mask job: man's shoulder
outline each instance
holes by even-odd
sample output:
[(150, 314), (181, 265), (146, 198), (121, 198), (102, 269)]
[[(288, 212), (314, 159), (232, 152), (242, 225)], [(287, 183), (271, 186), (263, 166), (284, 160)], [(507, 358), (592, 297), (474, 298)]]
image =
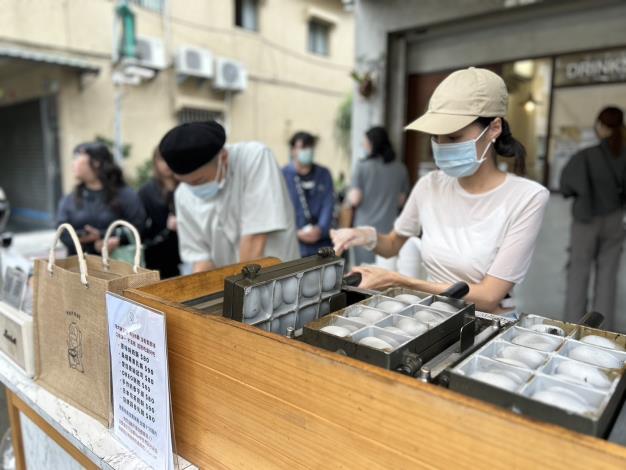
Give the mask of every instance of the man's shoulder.
[(181, 182), (177, 187), (174, 193), (174, 199), (176, 203), (183, 202), (191, 201), (196, 198), (190, 189), (188, 184)]
[(294, 176), (296, 173), (295, 169), (292, 164), (287, 164), (281, 168), (282, 173), (287, 177), (288, 176)]
[(332, 180), (332, 176), (329, 168), (325, 166), (317, 164), (315, 164), (316, 171), (319, 177), (322, 178), (331, 178)]
[(270, 149), (266, 144), (258, 141), (245, 141), (226, 145), (226, 148), (231, 156), (241, 157), (243, 155), (247, 156), (250, 155), (259, 155), (264, 153)]
[(120, 197), (127, 200), (130, 199), (137, 199), (138, 195), (136, 191), (131, 187), (127, 185), (122, 186), (118, 188), (118, 193)]
[(152, 178), (143, 184), (137, 192), (140, 196), (144, 196), (160, 190), (160, 186), (155, 178)]
[(229, 164), (238, 169), (244, 171), (253, 167), (269, 162), (277, 165), (276, 160), (270, 148), (263, 143), (255, 141), (251, 141), (249, 142), (243, 142), (229, 145), (225, 148), (229, 151)]

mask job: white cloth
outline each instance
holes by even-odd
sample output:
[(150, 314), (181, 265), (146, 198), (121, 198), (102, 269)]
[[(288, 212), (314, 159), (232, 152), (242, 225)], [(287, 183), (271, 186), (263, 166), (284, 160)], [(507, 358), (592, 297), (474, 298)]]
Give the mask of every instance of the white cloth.
[(179, 247), (182, 260), (189, 263), (211, 261), (218, 267), (239, 262), (239, 242), (244, 235), (267, 234), (264, 256), (273, 256), (285, 261), (299, 258), (293, 209), (281, 171), (271, 150), (263, 144), (256, 142), (247, 142), (225, 146), (228, 151), (228, 168), (224, 186), (215, 198), (205, 201), (195, 196), (187, 184), (181, 183), (174, 194), (178, 227)]
[(391, 271), (397, 271), (397, 263), (398, 257), (396, 256), (389, 258), (387, 258), (377, 255), (375, 257), (375, 266)]
[(421, 178), (413, 189), (405, 207), (395, 224), (395, 232), (408, 237), (417, 235), (423, 229), (421, 252), (422, 259), (429, 280), (444, 283), (463, 281), (470, 283), (479, 283), (488, 275), (517, 284), (523, 280), (528, 270), (549, 195), (548, 190), (536, 182), (510, 174), (506, 175), (504, 182), (494, 189), (482, 194), (470, 194), (463, 189), (456, 178), (450, 177), (440, 171), (434, 171)]
[(421, 239), (414, 236), (408, 239), (400, 250), (397, 262), (397, 270), (400, 274), (414, 278), (420, 278), (422, 269), (421, 250)]

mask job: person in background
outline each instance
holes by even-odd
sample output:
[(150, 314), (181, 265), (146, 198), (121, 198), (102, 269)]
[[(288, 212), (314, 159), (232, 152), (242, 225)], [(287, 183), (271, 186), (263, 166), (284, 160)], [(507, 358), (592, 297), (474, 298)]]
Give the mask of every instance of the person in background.
[(281, 171), (271, 150), (260, 142), (248, 142), (225, 145), (226, 137), (224, 128), (215, 121), (184, 123), (168, 131), (159, 144), (159, 152), (180, 183), (174, 194), (180, 254), (183, 262), (192, 264), (195, 273), (239, 262), (244, 262), (271, 256), (287, 261), (299, 258), (293, 210)]
[(174, 192), (178, 184), (174, 175), (156, 148), (153, 155), (153, 177), (140, 189), (138, 193), (146, 212), (147, 217), (143, 243), (145, 250), (145, 260), (147, 269), (159, 270), (162, 279), (173, 277), (180, 274), (179, 266), (181, 262), (178, 247), (177, 227), (174, 206)]
[(333, 220), (335, 199), (332, 177), (328, 169), (314, 163), (316, 138), (309, 133), (300, 131), (294, 134), (289, 142), (291, 161), (282, 170), (295, 212), (297, 232), (301, 257), (315, 255), (319, 248), (333, 246), (330, 237), (330, 231)]
[(605, 315), (604, 329), (614, 328), (619, 265), (625, 233), (623, 222), (626, 199), (626, 137), (623, 111), (616, 107), (607, 107), (600, 112), (595, 123), (595, 130), (600, 141), (598, 145), (581, 150), (571, 158), (561, 174), (560, 188), (564, 197), (574, 197), (573, 218), (570, 234), (570, 258), (568, 267), (565, 309), (565, 318), (569, 321), (578, 321), (588, 310), (588, 289), (592, 265), (595, 269), (594, 293), (591, 309)]
[[(354, 226), (372, 226), (380, 233), (387, 233), (392, 230), (394, 222), (408, 195), (410, 188), (408, 173), (404, 164), (395, 160), (395, 153), (386, 131), (383, 127), (373, 127), (366, 132), (363, 144), (365, 158), (358, 163), (354, 171), (351, 187), (347, 195), (348, 202), (355, 209)], [(375, 254), (360, 247), (354, 247), (355, 265), (375, 263)]]
[[(119, 218), (132, 224), (141, 232), (144, 226), (146, 215), (137, 193), (125, 183), (121, 168), (117, 166), (108, 147), (100, 143), (83, 143), (74, 148), (72, 169), (78, 183), (73, 192), (61, 198), (56, 219), (57, 225), (68, 223), (74, 227), (77, 232), (82, 247), (85, 253), (94, 254), (101, 252), (104, 234), (109, 225)], [(129, 243), (125, 235), (109, 237), (109, 252), (114, 251), (119, 245)], [(73, 242), (68, 234), (64, 233), (61, 238), (70, 255), (76, 254)]]
[(340, 205), (344, 202), (346, 196), (347, 188), (345, 172), (341, 171), (338, 176), (334, 183), (334, 191), (335, 189), (337, 203)]

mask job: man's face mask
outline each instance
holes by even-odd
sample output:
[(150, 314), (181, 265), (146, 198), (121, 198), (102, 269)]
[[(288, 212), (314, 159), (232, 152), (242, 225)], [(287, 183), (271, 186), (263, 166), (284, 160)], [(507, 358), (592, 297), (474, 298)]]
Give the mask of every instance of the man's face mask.
[(303, 165), (308, 166), (312, 164), (314, 159), (314, 153), (312, 148), (308, 147), (309, 148), (303, 148), (299, 150), (297, 158), (298, 158), (298, 162)]
[(449, 176), (457, 178), (470, 176), (476, 173), (485, 159), (485, 155), (491, 144), (491, 142), (487, 145), (479, 159), (477, 156), (476, 144), (487, 131), (490, 127), (486, 127), (478, 137), (474, 139), (459, 143), (441, 144), (437, 143), (434, 138), (430, 140), (436, 165)]
[(222, 173), (222, 158), (218, 157), (218, 167), (216, 175), (214, 180), (202, 184), (196, 185), (189, 185), (190, 189), (195, 196), (205, 201), (208, 201), (216, 197), (219, 192), (224, 186), (225, 178), (221, 181), (220, 180)]

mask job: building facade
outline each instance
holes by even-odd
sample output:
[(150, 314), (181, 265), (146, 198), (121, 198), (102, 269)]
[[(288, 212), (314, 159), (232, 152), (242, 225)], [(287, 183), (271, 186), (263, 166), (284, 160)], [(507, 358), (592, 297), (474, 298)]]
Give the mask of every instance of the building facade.
[[(4, 144), (0, 161), (0, 184), (7, 192), (16, 216), (49, 226), (58, 198), (74, 184), (71, 172), (72, 147), (100, 136), (113, 141), (116, 136), (131, 149), (122, 166), (132, 180), (138, 167), (150, 158), (163, 133), (179, 122), (216, 117), (226, 125), (229, 141), (260, 140), (271, 146), (282, 165), (288, 162), (287, 140), (294, 131), (305, 129), (319, 136), (318, 162), (330, 166), (335, 174), (351, 165), (334, 138), (334, 119), (352, 87), (349, 75), (353, 67), (354, 47), (353, 15), (337, 0), (205, 0), (198, 2), (182, 0), (134, 0), (127, 3), (134, 15), (140, 68), (154, 71), (154, 77), (142, 77), (139, 83), (114, 84), (113, 74), (121, 27), (115, 10), (121, 3), (109, 0), (5, 0), (0, 18), (0, 141)], [(228, 80), (235, 80), (235, 90), (229, 90)]]
[(387, 126), (394, 142), (409, 168), (413, 180), (434, 167), (428, 137), (402, 131), (403, 127), (425, 111), (430, 97), (438, 83), (453, 70), (470, 66), (490, 68), (504, 77), (510, 94), (508, 118), (514, 134), (526, 145), (528, 176), (556, 190), (561, 169), (573, 152), (594, 141), (593, 124), (598, 111), (608, 105), (626, 106), (626, 5), (620, 0), (436, 0), (356, 0), (355, 5), (356, 37), (356, 68), (362, 73), (369, 72), (374, 76), (375, 92), (367, 97), (356, 94), (353, 104), (353, 145), (357, 148), (363, 133), (369, 126), (382, 123)]

